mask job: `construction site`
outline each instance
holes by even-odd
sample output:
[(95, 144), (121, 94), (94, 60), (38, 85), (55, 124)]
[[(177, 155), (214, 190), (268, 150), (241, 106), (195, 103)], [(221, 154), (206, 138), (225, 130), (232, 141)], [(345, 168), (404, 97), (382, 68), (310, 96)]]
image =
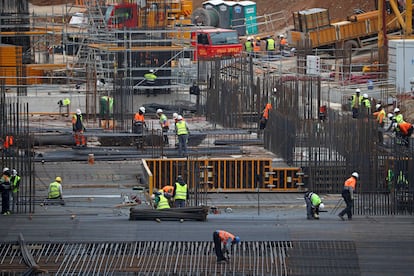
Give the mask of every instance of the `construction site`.
[[(379, 103), (389, 115), (399, 108), (406, 122), (414, 123), (414, 40), (412, 28), (412, 1), (373, 1), (375, 9), (364, 11), (355, 6), (354, 13), (333, 19), (329, 9), (319, 6), (293, 11), (263, 11), (262, 2), (214, 0), (196, 3), (189, 0), (104, 1), (74, 0), (52, 6), (37, 6), (28, 1), (4, 1), (0, 2), (0, 111), (1, 167), (15, 169), (21, 178), (21, 184), (11, 203), (11, 215), (0, 216), (0, 275), (372, 275), (412, 275), (414, 253), (414, 142), (411, 135), (403, 139), (394, 132), (392, 121), (386, 117), (381, 128), (374, 113)], [(179, 176), (183, 177), (189, 192), (185, 208), (155, 209), (152, 194), (167, 185), (173, 185)], [(227, 264), (216, 263), (212, 234), (218, 228), (237, 234), (242, 241), (233, 247)], [(337, 215), (346, 206), (341, 195), (345, 181), (354, 171), (359, 174), (353, 206), (353, 220), (342, 222)], [(319, 193), (325, 206), (318, 220), (307, 220), (304, 194), (307, 190)], [(186, 154), (181, 154), (173, 116), (176, 112), (183, 117), (189, 128)], [(77, 146), (72, 129), (72, 115), (82, 112), (87, 147)], [(371, 108), (357, 117), (353, 116), (352, 98), (357, 89), (368, 96)], [(58, 177), (62, 178), (63, 200), (48, 200), (48, 187)], [(138, 132), (133, 120), (140, 107), (144, 107), (146, 126)], [(157, 113), (161, 108), (170, 123), (168, 132), (163, 132)], [(265, 127), (260, 127), (265, 106), (271, 105)], [(246, 51), (246, 41), (259, 41), (253, 52)], [(278, 46), (271, 52), (265, 48), (272, 36)], [(157, 76), (151, 84), (145, 76), (149, 71)], [(287, 47), (279, 47), (279, 40), (287, 37)]]

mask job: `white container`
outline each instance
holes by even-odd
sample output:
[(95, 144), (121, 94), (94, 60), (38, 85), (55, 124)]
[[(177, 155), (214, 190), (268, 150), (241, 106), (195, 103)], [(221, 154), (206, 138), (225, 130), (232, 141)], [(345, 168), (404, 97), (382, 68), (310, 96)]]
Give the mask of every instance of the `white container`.
[(389, 43), (388, 61), (389, 65), (388, 73), (389, 79), (391, 83), (395, 83), (397, 93), (408, 93), (414, 91), (414, 87), (411, 86), (410, 82), (414, 77), (414, 39), (399, 39), (397, 40), (390, 40)]

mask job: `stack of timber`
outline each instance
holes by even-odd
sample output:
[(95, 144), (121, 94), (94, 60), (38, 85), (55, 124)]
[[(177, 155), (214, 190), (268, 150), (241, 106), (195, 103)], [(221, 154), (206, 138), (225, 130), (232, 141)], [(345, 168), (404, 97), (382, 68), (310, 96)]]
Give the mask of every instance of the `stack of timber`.
[(149, 209), (131, 208), (130, 211), (130, 220), (153, 220), (157, 219), (164, 220), (181, 220), (179, 219), (189, 220), (206, 221), (208, 213), (209, 207), (205, 206), (200, 206), (198, 207), (194, 207), (174, 208), (158, 210), (153, 209)]

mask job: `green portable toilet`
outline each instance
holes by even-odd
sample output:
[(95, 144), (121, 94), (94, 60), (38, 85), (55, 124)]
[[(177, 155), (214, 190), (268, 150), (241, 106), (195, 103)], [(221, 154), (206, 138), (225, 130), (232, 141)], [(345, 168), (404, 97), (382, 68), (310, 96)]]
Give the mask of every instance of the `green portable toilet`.
[(251, 1), (242, 1), (236, 2), (233, 7), (232, 18), (232, 28), (236, 30), (240, 36), (256, 34), (258, 33), (257, 19), (256, 10), (256, 3)]
[(233, 6), (238, 2), (230, 1), (224, 1), (224, 2), (217, 5), (217, 10), (219, 14), (220, 22), (219, 27), (220, 25), (220, 28), (230, 29), (231, 28), (232, 18)]

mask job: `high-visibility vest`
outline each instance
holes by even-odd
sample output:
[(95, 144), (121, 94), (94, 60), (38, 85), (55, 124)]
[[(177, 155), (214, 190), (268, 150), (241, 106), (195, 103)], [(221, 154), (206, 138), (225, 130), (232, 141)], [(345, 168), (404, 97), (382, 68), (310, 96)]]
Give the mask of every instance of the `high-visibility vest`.
[(253, 45), (251, 41), (246, 41), (245, 44), (245, 50), (248, 52), (252, 52), (253, 48)]
[(401, 114), (397, 114), (399, 115), (394, 116), (394, 120), (395, 120), (397, 124), (398, 122), (398, 124), (403, 122), (404, 120), (403, 119), (403, 115)]
[(134, 121), (139, 122), (143, 122), (145, 121), (144, 114), (140, 114), (139, 112), (137, 113), (136, 113), (134, 117)]
[(384, 109), (380, 109), (382, 110), (373, 113), (374, 117), (375, 115), (376, 117), (377, 122), (381, 125), (383, 125), (385, 116), (386, 116), (386, 113)]
[(353, 95), (352, 96), (352, 105), (353, 109), (355, 106), (355, 108), (359, 107), (359, 106), (361, 103), (363, 98), (362, 96), (358, 96), (355, 94)]
[(310, 200), (313, 206), (317, 206), (322, 202), (320, 198), (316, 193), (312, 193), (311, 198), (310, 196)]
[(352, 190), (355, 190), (356, 184), (356, 179), (353, 177), (351, 177), (347, 179), (344, 184), (344, 188), (352, 188)]
[(188, 134), (188, 130), (186, 124), (186, 122), (182, 120), (180, 122), (179, 120), (176, 124), (177, 135), (183, 135)]
[(176, 188), (175, 195), (174, 199), (177, 199), (186, 200), (187, 196), (187, 184), (183, 185), (182, 185), (177, 182), (176, 184)]
[(82, 115), (79, 115), (75, 114), (74, 116), (73, 114), (72, 121), (73, 129), (76, 131), (83, 131), (84, 129), (82, 121), (83, 121)]
[(267, 103), (264, 110), (263, 111), (263, 117), (266, 119), (270, 118), (269, 117), (269, 110), (273, 109), (272, 108), (272, 105), (269, 103)]
[(409, 134), (409, 130), (412, 128), (412, 124), (408, 122), (402, 121), (404, 122), (402, 122), (398, 124), (398, 128), (399, 128), (402, 134), (407, 135)]
[(159, 194), (159, 201), (157, 205), (157, 209), (166, 209), (170, 208), (168, 200), (162, 193), (160, 196)]
[(19, 186), (21, 177), (18, 175), (14, 176), (13, 175), (10, 179), (11, 186), (12, 192), (16, 193), (17, 192), (19, 191)]
[(155, 74), (151, 73), (146, 73), (144, 76), (145, 80), (148, 82), (153, 82), (151, 83), (156, 82), (154, 81), (158, 78), (157, 77)]
[(51, 198), (56, 198), (60, 196), (60, 188), (61, 184), (55, 181), (56, 182), (51, 183), (49, 187), (50, 190), (49, 193), (48, 197)]
[(65, 98), (62, 102), (63, 106), (68, 106), (70, 103), (71, 102), (69, 98)]
[(10, 135), (6, 136), (3, 144), (4, 148), (7, 149), (14, 144), (14, 137)]
[(226, 231), (222, 230), (217, 230), (219, 238), (220, 238), (224, 245), (226, 245), (228, 240), (229, 240), (229, 239), (233, 241), (235, 238), (236, 237), (232, 234)]
[(366, 98), (363, 98), (361, 101), (361, 102), (366, 108), (370, 108), (371, 106), (370, 100)]
[(159, 121), (161, 126), (164, 127), (168, 127), (169, 125), (168, 119), (167, 118), (165, 114), (161, 114)]
[(275, 50), (275, 40), (273, 38), (269, 38), (268, 40), (267, 38), (267, 49), (268, 51), (272, 51)]

